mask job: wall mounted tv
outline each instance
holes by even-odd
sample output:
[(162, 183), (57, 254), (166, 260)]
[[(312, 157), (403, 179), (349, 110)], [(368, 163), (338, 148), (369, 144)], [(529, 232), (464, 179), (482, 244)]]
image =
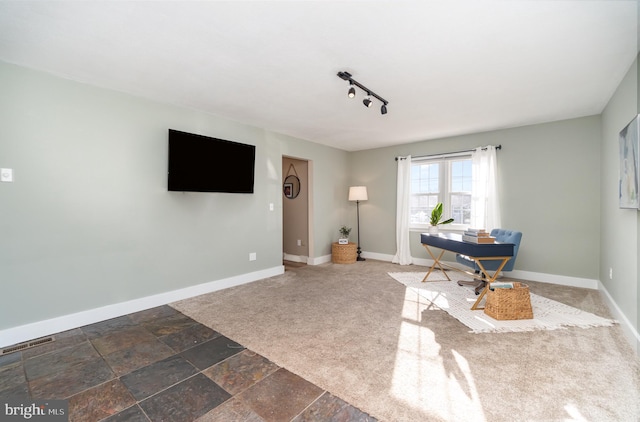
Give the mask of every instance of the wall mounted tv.
[(254, 193), (255, 151), (256, 146), (169, 129), (168, 138), (168, 191), (247, 193)]

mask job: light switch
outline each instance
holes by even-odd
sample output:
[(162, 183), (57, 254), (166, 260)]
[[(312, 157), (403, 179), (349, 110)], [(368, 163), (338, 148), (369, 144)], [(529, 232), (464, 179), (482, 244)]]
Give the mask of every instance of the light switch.
[(0, 171), (0, 181), (3, 182), (13, 182), (13, 170), (11, 169), (1, 168)]
[(269, 205), (269, 210), (272, 211), (274, 210), (274, 205), (275, 204), (271, 203)]

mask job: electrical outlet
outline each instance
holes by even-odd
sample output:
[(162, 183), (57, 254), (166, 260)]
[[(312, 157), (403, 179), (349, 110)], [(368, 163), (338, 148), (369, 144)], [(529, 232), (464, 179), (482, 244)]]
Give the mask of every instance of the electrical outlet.
[(297, 246), (302, 246), (302, 242), (299, 238), (297, 241)]
[(609, 270), (609, 277), (612, 281), (613, 277), (613, 270), (611, 267)]
[(257, 254), (255, 253), (250, 253), (249, 256), (249, 261), (253, 261), (257, 260)]
[(5, 182), (13, 182), (13, 169), (3, 168), (1, 169), (0, 170), (0, 181)]

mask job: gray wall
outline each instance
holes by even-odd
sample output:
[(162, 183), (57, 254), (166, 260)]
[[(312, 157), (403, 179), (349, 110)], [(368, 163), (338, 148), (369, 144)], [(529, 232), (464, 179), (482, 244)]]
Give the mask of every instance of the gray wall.
[[(203, 113), (80, 84), (16, 66), (0, 63), (0, 167), (14, 169), (14, 183), (0, 183), (0, 273), (1, 285), (0, 330), (265, 269), (282, 266), (282, 210), (281, 163), (283, 155), (313, 158), (316, 173), (315, 203), (332, 212), (316, 212), (316, 253), (328, 254), (333, 233), (342, 222), (347, 201), (335, 193), (346, 185), (346, 152), (243, 125)], [(256, 145), (256, 183), (254, 195), (167, 192), (167, 128), (171, 128)], [(250, 252), (257, 252), (257, 261), (249, 262)], [(274, 203), (275, 211), (269, 211), (269, 203)]]
[[(602, 216), (600, 229), (602, 242), (601, 249), (599, 278), (621, 310), (638, 331), (640, 324), (638, 310), (640, 303), (638, 288), (640, 283), (638, 262), (640, 218), (640, 211), (618, 208), (619, 180), (619, 133), (633, 118), (638, 112), (638, 73), (636, 60), (602, 114), (603, 130), (601, 149), (602, 176), (601, 181), (600, 206)], [(609, 277), (609, 268), (613, 269), (613, 278)]]
[[(600, 164), (599, 160), (601, 129), (599, 116), (583, 118), (416, 143), (393, 147), (357, 152), (352, 157), (352, 174), (357, 181), (368, 185), (369, 199), (361, 208), (362, 242), (364, 250), (393, 255), (395, 251), (396, 177), (397, 166), (394, 157), (400, 155), (416, 156), (465, 150), (490, 144), (503, 146), (498, 153), (499, 190), (503, 227), (523, 231), (523, 238), (515, 269), (590, 279), (598, 279), (599, 235), (599, 202)], [(412, 257), (429, 259), (428, 253), (420, 245), (418, 231), (411, 234)]]

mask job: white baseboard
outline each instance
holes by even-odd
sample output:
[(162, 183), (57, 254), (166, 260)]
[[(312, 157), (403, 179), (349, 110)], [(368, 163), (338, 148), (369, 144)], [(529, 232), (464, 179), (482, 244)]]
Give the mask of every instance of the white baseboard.
[[(510, 277), (525, 280), (535, 281), (575, 287), (579, 287), (593, 289), (598, 289), (598, 280), (581, 278), (550, 274), (525, 271), (515, 270), (508, 273)], [(367, 253), (363, 253), (363, 256), (385, 261), (391, 262), (393, 256), (380, 254)], [(434, 261), (430, 259), (412, 258), (413, 264), (430, 267)], [(443, 263), (453, 267), (457, 267), (460, 268), (461, 266), (455, 262), (446, 261), (442, 261)]]
[(315, 258), (309, 258), (307, 262), (307, 265), (318, 265), (331, 262), (331, 254)]
[(42, 337), (47, 336), (113, 318), (133, 313), (211, 292), (256, 281), (262, 279), (283, 274), (285, 266), (277, 266), (272, 268), (209, 282), (181, 289), (97, 308), (11, 328), (0, 331), (0, 347), (5, 347)]
[(533, 281), (569, 286), (574, 287), (579, 287), (591, 289), (598, 289), (599, 280), (590, 279), (542, 273), (518, 270), (514, 270), (508, 274), (514, 278)]
[(637, 356), (640, 356), (640, 334), (629, 320), (624, 314), (610, 295), (604, 285), (600, 282), (598, 282), (598, 288), (603, 294), (605, 301), (613, 315), (614, 319), (618, 320), (625, 335), (635, 352)]
[(308, 263), (309, 259), (309, 257), (305, 256), (295, 255), (284, 253), (283, 255), (283, 259), (287, 261), (304, 263)]
[[(0, 331), (0, 347), (5, 347), (117, 317), (163, 305), (207, 293), (252, 282), (284, 273), (284, 266), (277, 266), (272, 268), (214, 281), (173, 291), (106, 306), (7, 329)], [(603, 292), (606, 303), (616, 319), (620, 322), (624, 332), (636, 354), (640, 354), (640, 335), (609, 294), (605, 287), (597, 280), (572, 277), (525, 271), (515, 270), (509, 275), (520, 279), (550, 283), (575, 287), (597, 289)], [(362, 257), (369, 259), (391, 262), (394, 256), (385, 254), (363, 252)], [(307, 265), (318, 265), (331, 262), (331, 254), (315, 258), (307, 258)], [(413, 258), (414, 265), (429, 266), (433, 265), (433, 260), (417, 258)], [(295, 262), (303, 262), (301, 257), (291, 259), (284, 257)]]
[[(370, 259), (384, 261), (391, 262), (393, 258), (393, 255), (382, 254), (378, 253), (368, 252), (362, 251), (361, 256), (365, 258), (366, 259)], [(415, 262), (415, 257), (414, 260)]]

